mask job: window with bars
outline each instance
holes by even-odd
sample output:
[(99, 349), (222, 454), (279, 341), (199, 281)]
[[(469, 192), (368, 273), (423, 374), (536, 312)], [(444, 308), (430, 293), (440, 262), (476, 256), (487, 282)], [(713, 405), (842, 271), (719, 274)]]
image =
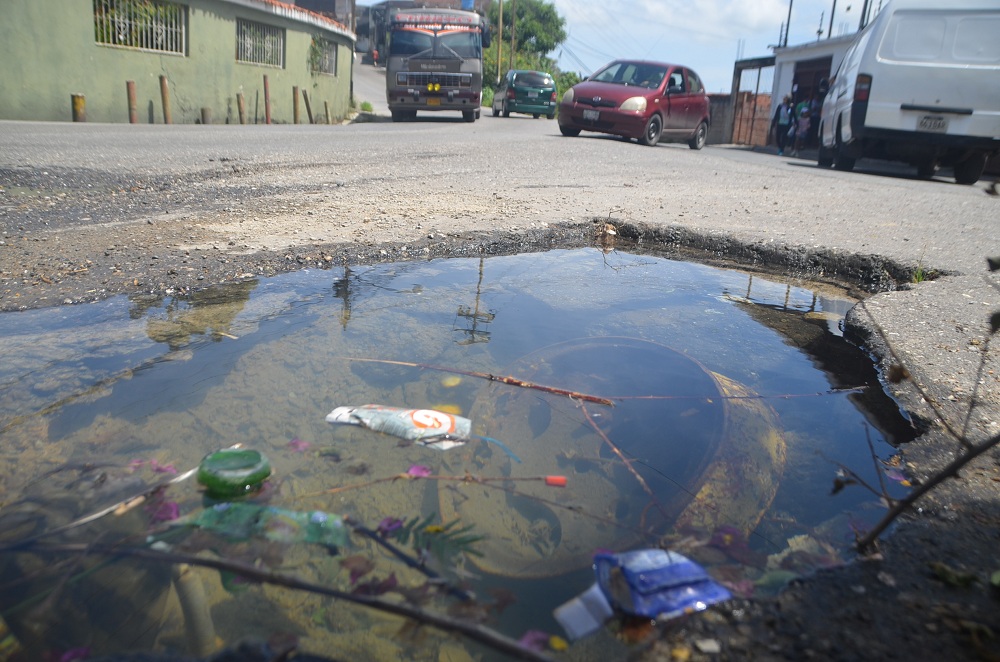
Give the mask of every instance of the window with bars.
[(283, 28), (279, 28), (242, 19), (237, 19), (237, 29), (236, 60), (240, 62), (283, 68), (284, 59), (285, 32)]
[(185, 5), (149, 0), (94, 0), (95, 39), (98, 44), (185, 55), (187, 50), (186, 37), (187, 9)]
[(331, 75), (337, 75), (337, 61), (338, 53), (336, 44), (318, 37), (314, 37), (310, 49), (310, 60), (311, 68), (314, 73), (319, 73)]

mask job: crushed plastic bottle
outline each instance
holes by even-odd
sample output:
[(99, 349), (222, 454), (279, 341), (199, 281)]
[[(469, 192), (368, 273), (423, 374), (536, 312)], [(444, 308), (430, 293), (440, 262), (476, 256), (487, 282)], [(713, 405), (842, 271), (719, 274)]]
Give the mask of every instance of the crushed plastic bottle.
[(193, 526), (214, 532), (233, 540), (246, 540), (252, 538), (260, 538), (281, 543), (297, 543), (301, 542), (321, 545), (333, 551), (346, 546), (348, 539), (348, 528), (340, 516), (321, 511), (295, 511), (257, 504), (236, 502), (217, 504), (198, 513), (174, 522), (177, 525)]
[(711, 605), (732, 598), (730, 592), (711, 578), (703, 568), (679, 553), (658, 549), (644, 549), (615, 554), (598, 553), (594, 558), (596, 581), (587, 591), (557, 608), (553, 614), (572, 639), (577, 639), (597, 631), (614, 613), (663, 620), (703, 610)]

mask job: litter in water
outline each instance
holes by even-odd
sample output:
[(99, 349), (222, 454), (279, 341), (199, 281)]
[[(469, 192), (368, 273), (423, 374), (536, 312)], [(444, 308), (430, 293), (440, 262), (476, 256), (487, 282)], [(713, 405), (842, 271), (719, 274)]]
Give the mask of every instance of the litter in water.
[(644, 549), (617, 554), (599, 553), (593, 558), (596, 581), (587, 591), (557, 608), (553, 614), (572, 639), (578, 639), (597, 630), (615, 613), (652, 619), (668, 619), (705, 609), (711, 605), (732, 598), (730, 592), (711, 578), (702, 567), (679, 553), (658, 549)]
[(439, 450), (447, 450), (463, 445), (472, 437), (496, 445), (518, 464), (522, 461), (507, 447), (497, 439), (471, 434), (472, 423), (470, 419), (450, 413), (429, 409), (409, 409), (378, 405), (365, 405), (356, 407), (347, 406), (337, 407), (327, 415), (325, 420), (332, 424), (342, 424), (355, 425), (394, 436)]

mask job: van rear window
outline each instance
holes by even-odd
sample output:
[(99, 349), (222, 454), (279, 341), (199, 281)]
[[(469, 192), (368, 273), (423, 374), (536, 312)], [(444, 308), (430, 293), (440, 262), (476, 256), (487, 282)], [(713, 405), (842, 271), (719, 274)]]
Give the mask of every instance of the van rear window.
[(1000, 63), (1000, 11), (970, 12), (940, 11), (902, 11), (893, 14), (879, 48), (879, 59), (903, 63), (925, 63), (965, 65), (984, 65)]

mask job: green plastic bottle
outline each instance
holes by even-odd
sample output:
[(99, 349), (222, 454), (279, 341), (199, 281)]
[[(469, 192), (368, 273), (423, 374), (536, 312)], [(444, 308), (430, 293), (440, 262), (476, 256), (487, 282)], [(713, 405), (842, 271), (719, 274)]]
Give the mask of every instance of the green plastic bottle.
[(199, 466), (196, 479), (205, 489), (207, 496), (218, 499), (227, 499), (243, 496), (258, 490), (271, 473), (271, 465), (267, 457), (258, 451), (249, 449), (229, 448), (210, 453), (204, 457)]

